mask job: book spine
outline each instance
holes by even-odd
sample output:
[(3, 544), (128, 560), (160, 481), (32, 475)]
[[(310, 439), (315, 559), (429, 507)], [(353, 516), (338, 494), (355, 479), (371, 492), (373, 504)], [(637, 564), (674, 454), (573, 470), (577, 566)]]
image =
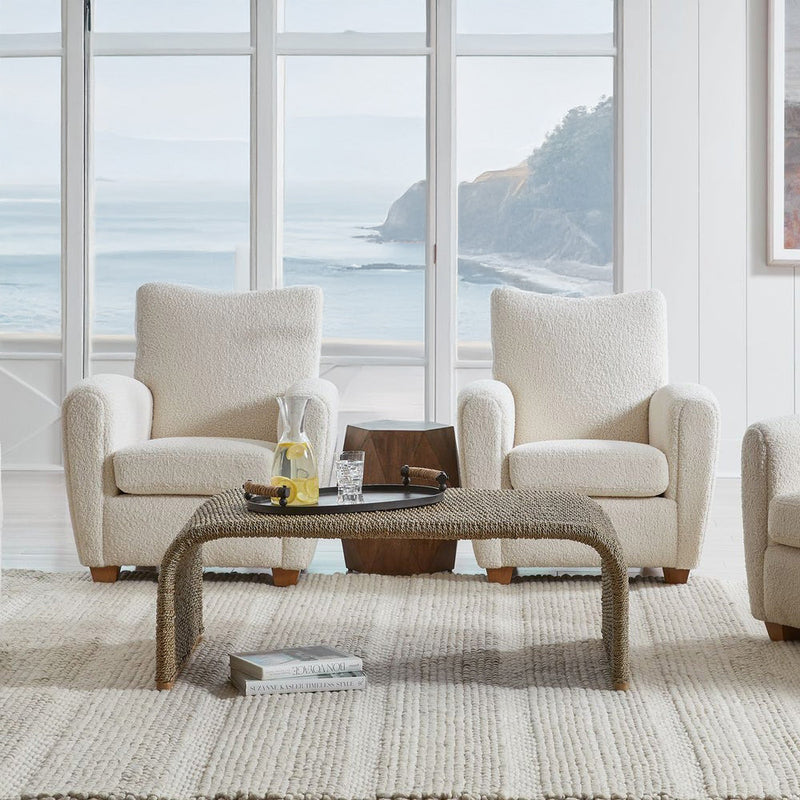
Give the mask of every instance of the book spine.
[(303, 662), (288, 666), (284, 664), (268, 668), (260, 667), (235, 656), (231, 656), (230, 661), (231, 667), (257, 680), (268, 680), (276, 678), (287, 678), (322, 675), (336, 673), (361, 671), (363, 667), (362, 659), (355, 656), (343, 659), (328, 659), (310, 662)]
[(366, 685), (366, 679), (364, 675), (334, 679), (323, 680), (313, 677), (290, 678), (282, 680), (259, 681), (247, 680), (243, 688), (245, 696), (253, 696), (271, 694), (301, 692), (330, 691), (357, 689), (363, 689)]

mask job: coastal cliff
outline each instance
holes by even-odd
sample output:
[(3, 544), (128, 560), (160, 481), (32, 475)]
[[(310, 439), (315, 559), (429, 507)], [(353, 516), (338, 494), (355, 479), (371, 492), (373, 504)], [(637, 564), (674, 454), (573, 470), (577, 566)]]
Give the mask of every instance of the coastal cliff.
[[(485, 172), (472, 181), (460, 183), (458, 190), (459, 218), (459, 249), (462, 254), (502, 253), (539, 261), (580, 262), (584, 264), (605, 265), (613, 259), (613, 103), (609, 97), (593, 108), (578, 107), (569, 111), (560, 123), (525, 161), (508, 169)], [(413, 185), (390, 206), (385, 222), (375, 229), (379, 241), (423, 241), (425, 237), (426, 211), (426, 184), (421, 180)]]

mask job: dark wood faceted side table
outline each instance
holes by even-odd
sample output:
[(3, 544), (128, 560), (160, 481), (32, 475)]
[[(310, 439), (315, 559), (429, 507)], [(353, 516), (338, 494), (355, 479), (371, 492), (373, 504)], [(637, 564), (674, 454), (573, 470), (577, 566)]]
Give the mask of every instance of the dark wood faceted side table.
[[(445, 471), (449, 477), (449, 487), (460, 487), (455, 431), (453, 427), (432, 422), (410, 422), (389, 420), (347, 425), (343, 450), (361, 450), (365, 451), (364, 484), (389, 484), (400, 483), (400, 469), (406, 463)], [(347, 569), (359, 572), (387, 575), (409, 575), (450, 570), (454, 569), (457, 541), (418, 539), (342, 539), (342, 546)]]

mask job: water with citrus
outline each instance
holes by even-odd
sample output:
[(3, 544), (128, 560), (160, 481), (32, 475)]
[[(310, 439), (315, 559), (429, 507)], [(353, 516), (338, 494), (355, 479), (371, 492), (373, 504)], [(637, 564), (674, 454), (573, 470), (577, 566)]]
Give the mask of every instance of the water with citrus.
[[(270, 483), (275, 486), (284, 485), (288, 487), (290, 492), (287, 501), (287, 505), (310, 505), (317, 504), (319, 499), (319, 481), (315, 457), (309, 442), (299, 442), (285, 441), (278, 444), (275, 453), (273, 467), (273, 476)], [(273, 498), (272, 503), (279, 503), (278, 498)]]

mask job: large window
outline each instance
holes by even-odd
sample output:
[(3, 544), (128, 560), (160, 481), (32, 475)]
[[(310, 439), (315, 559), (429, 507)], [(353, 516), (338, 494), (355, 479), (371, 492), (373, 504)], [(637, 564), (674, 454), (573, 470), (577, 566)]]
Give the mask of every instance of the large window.
[[(425, 242), (426, 194), (423, 186), (426, 176), (426, 61), (424, 57), (296, 56), (285, 58), (284, 208), (283, 259), (285, 284), (318, 284), (325, 292), (324, 336), (346, 347), (348, 342), (415, 342), (421, 357), (424, 334)], [(397, 237), (391, 204), (408, 189), (418, 201), (414, 211), (423, 228), (412, 237)]]
[(51, 57), (0, 58), (0, 233), (0, 336), (12, 334), (46, 337), (48, 349), (60, 349), (61, 313), (60, 96), (60, 59)]
[(94, 59), (94, 261), (93, 332), (96, 336), (134, 334), (134, 297), (137, 286), (150, 281), (182, 283), (218, 290), (249, 289), (250, 280), (249, 260), (249, 59), (245, 56), (105, 56)]
[(614, 231), (613, 198), (613, 58), (467, 57), (458, 59), (458, 123), (457, 128), (458, 188), (458, 333), (460, 343), (489, 342), (489, 295), (496, 286), (507, 285), (535, 292), (573, 296), (605, 294), (613, 291), (613, 251)]
[(146, 281), (178, 282), (222, 291), (314, 284), (325, 292), (323, 372), (340, 386), (344, 420), (381, 416), (451, 418), (457, 387), (485, 373), (489, 363), (489, 295), (496, 285), (571, 296), (613, 292), (617, 220), (614, 199), (618, 69), (613, 0), (172, 0), (9, 0), (0, 3), (0, 353), (63, 352), (61, 392), (86, 373), (133, 369), (135, 289)]

